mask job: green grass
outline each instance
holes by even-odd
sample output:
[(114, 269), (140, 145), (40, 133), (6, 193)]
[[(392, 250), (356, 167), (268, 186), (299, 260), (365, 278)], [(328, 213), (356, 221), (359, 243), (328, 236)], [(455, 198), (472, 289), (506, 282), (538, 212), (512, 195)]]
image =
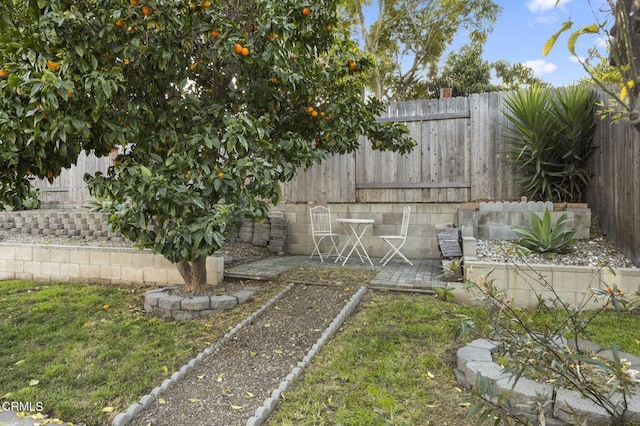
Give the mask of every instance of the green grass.
[(466, 418), (466, 408), (462, 402), (463, 392), (458, 388), (453, 373), (455, 362), (455, 352), (462, 343), (451, 341), (457, 312), (485, 316), (479, 308), (467, 308), (437, 301), (429, 296), (368, 293), (356, 313), (348, 319), (343, 328), (317, 356), (301, 378), (284, 396), (284, 400), (269, 421), (270, 425), (384, 425), (474, 424), (472, 420)]
[[(74, 423), (109, 424), (116, 412), (123, 411), (177, 370), (185, 363), (218, 339), (228, 330), (260, 306), (280, 288), (276, 286), (264, 287), (252, 301), (234, 310), (193, 321), (172, 322), (148, 316), (142, 312), (141, 290), (108, 286), (73, 284), (40, 284), (28, 281), (5, 281), (0, 284), (0, 401), (42, 402), (46, 414)], [(113, 412), (103, 412), (104, 407), (113, 407)], [(107, 304), (111, 307), (107, 311), (102, 307)]]
[[(195, 321), (169, 322), (145, 315), (141, 310), (141, 289), (75, 284), (42, 284), (26, 281), (0, 281), (0, 401), (43, 402), (45, 414), (68, 421), (94, 425), (109, 424), (116, 412), (124, 410), (264, 303), (283, 287), (284, 279), (277, 283), (265, 283), (251, 302), (236, 309)], [(370, 291), (338, 332), (319, 353), (300, 379), (294, 383), (269, 421), (271, 425), (383, 425), (475, 424), (474, 420), (466, 417), (465, 392), (459, 389), (453, 374), (456, 351), (464, 342), (451, 340), (458, 314), (472, 316), (481, 328), (487, 319), (486, 309), (441, 302), (429, 296)], [(640, 345), (635, 332), (640, 326), (640, 316), (628, 314), (619, 319), (611, 312), (600, 316), (591, 327), (593, 341), (609, 348), (615, 341), (623, 351), (640, 356)], [(103, 412), (104, 407), (114, 407), (114, 412)]]

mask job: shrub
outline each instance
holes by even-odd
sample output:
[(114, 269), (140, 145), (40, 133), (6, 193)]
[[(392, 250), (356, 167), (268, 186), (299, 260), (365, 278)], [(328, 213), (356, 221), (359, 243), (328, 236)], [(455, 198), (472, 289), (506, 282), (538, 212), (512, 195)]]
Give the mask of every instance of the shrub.
[[(480, 420), (495, 419), (494, 424), (506, 423), (536, 424), (532, 419), (535, 415), (540, 424), (544, 424), (545, 412), (552, 411), (559, 395), (560, 388), (577, 390), (583, 397), (604, 410), (609, 415), (611, 424), (620, 425), (628, 424), (628, 410), (631, 396), (637, 392), (640, 382), (626, 360), (620, 357), (616, 343), (612, 345), (612, 360), (594, 358), (583, 342), (590, 337), (590, 325), (606, 311), (614, 311), (619, 318), (629, 307), (629, 298), (614, 285), (591, 289), (575, 305), (566, 303), (542, 275), (526, 266), (518, 269), (518, 273), (536, 294), (538, 302), (536, 309), (522, 309), (514, 307), (505, 291), (497, 287), (489, 275), (482, 277), (476, 282), (467, 282), (467, 289), (473, 291), (488, 308), (493, 339), (498, 342), (498, 349), (494, 357), (506, 363), (504, 371), (512, 376), (511, 385), (515, 387), (520, 378), (527, 376), (541, 379), (552, 388), (550, 394), (539, 394), (525, 406), (511, 402), (511, 391), (497, 392), (489, 380), (479, 375), (473, 389), (469, 414), (478, 416)], [(475, 332), (474, 319), (465, 316), (454, 334), (454, 338), (466, 331)], [(574, 420), (580, 424), (585, 420), (576, 417)]]
[(504, 137), (509, 146), (505, 151), (509, 163), (515, 166), (522, 175), (517, 181), (524, 195), (533, 200), (561, 202), (583, 202), (584, 193), (590, 182), (590, 174), (584, 165), (595, 149), (594, 138), (596, 126), (596, 101), (591, 89), (586, 86), (573, 86), (553, 89), (549, 87), (534, 86), (527, 89), (521, 89), (510, 93), (505, 100), (507, 110), (504, 115), (515, 127), (505, 129)]
[(520, 238), (515, 242), (519, 245), (533, 251), (541, 253), (560, 253), (568, 251), (571, 247), (575, 240), (574, 237), (580, 228), (578, 227), (568, 227), (570, 221), (565, 212), (558, 220), (554, 228), (551, 227), (551, 214), (546, 208), (542, 218), (534, 213), (530, 215), (531, 225), (531, 230), (520, 227), (513, 227), (512, 229)]

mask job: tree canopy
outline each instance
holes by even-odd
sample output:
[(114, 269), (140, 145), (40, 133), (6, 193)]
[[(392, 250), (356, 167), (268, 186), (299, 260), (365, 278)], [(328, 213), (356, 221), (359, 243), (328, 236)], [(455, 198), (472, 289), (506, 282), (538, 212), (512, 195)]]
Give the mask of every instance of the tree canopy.
[(374, 148), (408, 153), (414, 144), (403, 125), (375, 121), (384, 106), (378, 99), (362, 100), (363, 86), (371, 64), (343, 32), (337, 31), (337, 0), (311, 0), (303, 4), (289, 0), (185, 0), (107, 0), (71, 1), (13, 0), (0, 5), (3, 18), (0, 44), (0, 103), (0, 156), (3, 188), (17, 188), (27, 173), (51, 179), (75, 161), (82, 149), (104, 154), (117, 144), (121, 150), (108, 174), (86, 177), (92, 193), (105, 203), (113, 227), (142, 247), (148, 247), (177, 264), (189, 290), (196, 291), (205, 284), (204, 259), (224, 245), (223, 232), (232, 215), (245, 215), (259, 219), (280, 197), (280, 183), (292, 178), (299, 167), (308, 167), (334, 153), (346, 153), (358, 148), (358, 135), (366, 135)]
[[(342, 0), (348, 27), (352, 25), (356, 38), (362, 40), (362, 46), (376, 66), (367, 82), (367, 87), (379, 98), (396, 101), (409, 99), (419, 95), (415, 93), (415, 87), (422, 87), (436, 76), (439, 62), (456, 35), (462, 32), (468, 34), (470, 43), (482, 45), (491, 31), (501, 8), (491, 0), (412, 0), (408, 1), (388, 0), (380, 0), (373, 2), (366, 0)], [(368, 26), (365, 17), (365, 7), (377, 4), (377, 19)]]

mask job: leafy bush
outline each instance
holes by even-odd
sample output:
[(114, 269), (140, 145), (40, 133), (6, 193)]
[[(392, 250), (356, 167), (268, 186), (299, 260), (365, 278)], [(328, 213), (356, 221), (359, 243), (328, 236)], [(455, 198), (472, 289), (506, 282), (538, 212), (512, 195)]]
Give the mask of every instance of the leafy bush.
[(504, 137), (509, 146), (505, 151), (509, 163), (514, 165), (523, 176), (516, 181), (521, 187), (523, 194), (533, 200), (561, 202), (583, 202), (584, 193), (590, 182), (590, 174), (584, 165), (595, 149), (594, 138), (596, 126), (596, 100), (589, 86), (576, 86), (557, 88), (534, 86), (527, 89), (521, 89), (510, 93), (505, 100), (507, 108), (505, 116), (515, 127), (505, 129)]
[[(527, 266), (518, 269), (518, 274), (535, 293), (538, 301), (536, 309), (521, 309), (513, 306), (511, 297), (490, 278), (489, 274), (481, 277), (475, 282), (467, 281), (468, 288), (488, 307), (493, 339), (499, 343), (494, 359), (507, 360), (504, 372), (512, 376), (511, 386), (515, 386), (522, 377), (538, 377), (551, 387), (549, 394), (539, 394), (526, 405), (513, 403), (511, 390), (498, 392), (489, 380), (479, 375), (473, 389), (469, 414), (476, 415), (481, 419), (495, 419), (494, 424), (533, 424), (532, 415), (536, 416), (540, 424), (544, 424), (545, 413), (558, 402), (560, 388), (576, 390), (587, 400), (603, 409), (610, 418), (610, 425), (629, 425), (627, 412), (633, 395), (638, 391), (640, 382), (627, 360), (621, 357), (616, 342), (612, 344), (612, 360), (594, 357), (585, 343), (591, 336), (591, 326), (597, 318), (614, 312), (619, 320), (629, 309), (629, 299), (615, 284), (585, 292), (583, 298), (573, 305), (563, 301), (560, 295), (542, 275)], [(474, 321), (471, 317), (461, 317), (459, 328), (453, 332), (455, 337), (464, 332), (475, 332)], [(574, 424), (586, 424), (576, 416)]]
[(533, 251), (541, 253), (560, 253), (568, 251), (571, 247), (575, 240), (574, 237), (581, 227), (568, 227), (570, 221), (565, 213), (560, 216), (554, 228), (551, 227), (551, 214), (546, 208), (542, 218), (534, 213), (530, 215), (531, 225), (531, 230), (520, 227), (513, 227), (512, 229), (520, 238), (515, 242), (519, 245)]
[(9, 186), (0, 186), (1, 190), (0, 195), (0, 205), (4, 211), (22, 210), (37, 209), (40, 207), (41, 203), (38, 197), (38, 189), (30, 188), (28, 183), (24, 186), (13, 187)]

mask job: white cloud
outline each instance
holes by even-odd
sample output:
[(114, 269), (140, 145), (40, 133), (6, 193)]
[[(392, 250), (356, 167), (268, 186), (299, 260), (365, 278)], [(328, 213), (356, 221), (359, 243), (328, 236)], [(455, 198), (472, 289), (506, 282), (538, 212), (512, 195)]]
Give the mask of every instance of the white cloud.
[(558, 67), (554, 64), (541, 59), (536, 60), (530, 60), (523, 63), (523, 65), (528, 67), (533, 70), (535, 75), (549, 74), (555, 71)]
[(546, 15), (544, 16), (537, 16), (533, 21), (534, 24), (553, 24), (557, 22), (558, 20), (557, 16), (553, 15)]
[(527, 4), (527, 6), (531, 12), (536, 13), (541, 13), (550, 10), (554, 9), (556, 7), (556, 3), (558, 3), (557, 7), (561, 9), (567, 4), (573, 0), (560, 0), (559, 2), (556, 0), (530, 0)]

